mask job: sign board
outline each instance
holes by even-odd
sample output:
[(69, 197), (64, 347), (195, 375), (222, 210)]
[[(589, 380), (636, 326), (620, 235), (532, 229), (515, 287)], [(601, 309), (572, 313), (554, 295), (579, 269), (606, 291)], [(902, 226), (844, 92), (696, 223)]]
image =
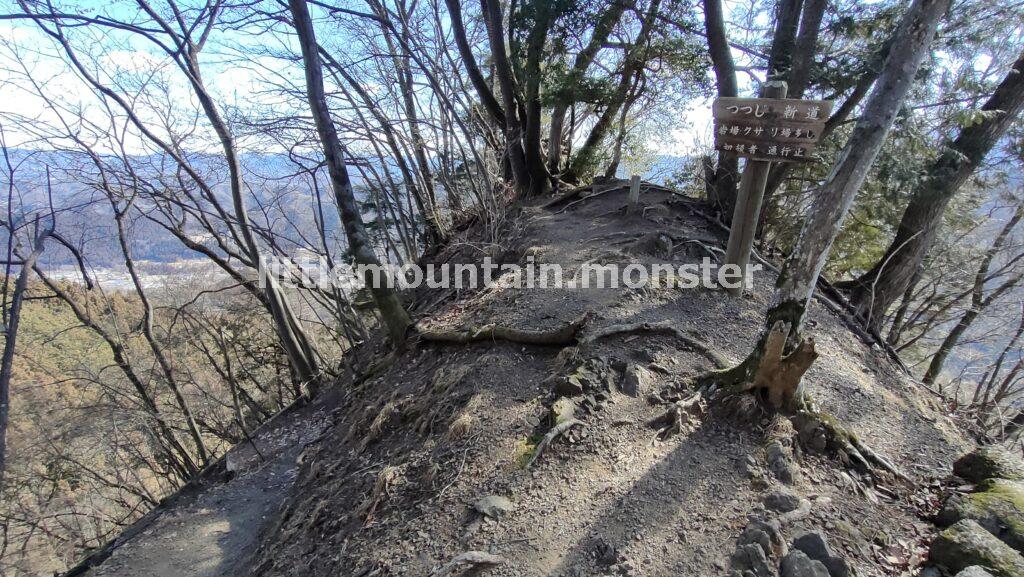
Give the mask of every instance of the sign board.
[(796, 99), (742, 98), (719, 97), (713, 104), (713, 109), (716, 150), (735, 153), (740, 156), (757, 160), (777, 162), (812, 162), (818, 160), (813, 153), (832, 108), (833, 101), (802, 100)]

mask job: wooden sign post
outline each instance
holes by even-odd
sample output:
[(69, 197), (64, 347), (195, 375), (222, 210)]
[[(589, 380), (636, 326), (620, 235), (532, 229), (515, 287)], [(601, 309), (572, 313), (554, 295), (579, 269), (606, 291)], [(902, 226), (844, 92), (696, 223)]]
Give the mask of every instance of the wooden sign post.
[[(831, 112), (832, 102), (786, 99), (787, 86), (785, 82), (772, 81), (762, 87), (761, 98), (717, 98), (713, 106), (715, 125), (715, 148), (721, 152), (730, 152), (748, 159), (742, 175), (731, 227), (724, 264), (736, 264), (745, 272), (749, 262), (766, 184), (772, 162), (813, 162), (817, 160), (813, 153), (826, 120)], [(742, 295), (742, 287), (729, 289), (730, 296)]]

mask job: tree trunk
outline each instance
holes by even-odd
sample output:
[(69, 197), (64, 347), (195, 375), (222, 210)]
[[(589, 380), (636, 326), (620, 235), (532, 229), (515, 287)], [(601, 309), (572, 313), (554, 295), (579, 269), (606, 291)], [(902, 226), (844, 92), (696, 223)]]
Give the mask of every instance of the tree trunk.
[(483, 76), (475, 59), (468, 41), (461, 13), (461, 4), (459, 0), (444, 0), (448, 10), (453, 34), (457, 48), (471, 82), (477, 92), (483, 106), (493, 120), (500, 128), (504, 129), (506, 120), (505, 112), (498, 102)]
[[(343, 156), (341, 143), (331, 117), (325, 93), (320, 59), (312, 21), (305, 0), (288, 0), (302, 52), (307, 86), (307, 94), (310, 108), (324, 152), (325, 159), (351, 253), (357, 265), (381, 266), (381, 264), (373, 250), (360, 213), (355, 201), (354, 193)], [(373, 297), (389, 335), (395, 344), (403, 343), (411, 320), (401, 303), (395, 290), (391, 287), (374, 285), (372, 272), (367, 271), (364, 279)]]
[(510, 61), (505, 47), (505, 43), (502, 12), (497, 0), (481, 0), (494, 64), (494, 75), (497, 79), (503, 108), (506, 113), (505, 142), (514, 183), (518, 194), (527, 195), (531, 192), (531, 181), (523, 145), (523, 132), (515, 93), (516, 89)]
[(550, 176), (547, 170), (541, 145), (542, 115), (542, 106), (540, 94), (540, 88), (542, 77), (541, 62), (554, 9), (549, 0), (534, 0), (531, 8), (535, 20), (527, 39), (527, 47), (525, 73), (525, 130), (523, 140), (524, 155), (526, 166), (530, 179), (530, 193), (535, 196), (550, 191), (551, 187)]
[(768, 61), (768, 80), (788, 80), (788, 76), (791, 69), (796, 40), (803, 4), (803, 0), (780, 0), (777, 4), (775, 18), (775, 28)]
[[(839, 233), (844, 218), (893, 124), (920, 66), (927, 54), (940, 19), (952, 0), (915, 0), (902, 20), (893, 51), (884, 66), (877, 85), (838, 162), (812, 203), (795, 247), (785, 262), (777, 283), (773, 303), (767, 312), (765, 327), (758, 344), (747, 360), (724, 376), (734, 379), (738, 377), (748, 379), (757, 373), (771, 334), (783, 327), (787, 329), (786, 350), (791, 354), (801, 351), (805, 346), (800, 334), (803, 318), (832, 244)], [(800, 384), (791, 398), (798, 404), (802, 402), (803, 392)]]
[[(705, 26), (712, 66), (715, 73), (718, 97), (738, 97), (738, 87), (734, 62), (728, 42), (721, 0), (703, 0), (703, 6)], [(734, 153), (718, 151), (718, 161), (710, 187), (714, 192), (711, 202), (718, 207), (724, 219), (730, 219), (735, 208), (739, 170), (738, 159)]]
[(1015, 63), (1011, 71), (982, 108), (988, 115), (979, 122), (963, 129), (955, 140), (949, 144), (928, 171), (928, 176), (917, 186), (903, 215), (895, 237), (880, 261), (869, 272), (842, 286), (852, 290), (850, 300), (856, 307), (858, 316), (868, 326), (877, 330), (881, 325), (887, 311), (906, 289), (914, 272), (928, 252), (941, 225), (943, 214), (950, 201), (981, 164), (986, 155), (1008, 130), (1024, 107), (1024, 54)]
[(641, 80), (648, 43), (660, 6), (660, 0), (652, 0), (635, 41), (625, 56), (621, 78), (614, 94), (608, 102), (602, 114), (598, 119), (584, 143), (577, 152), (567, 169), (565, 179), (570, 182), (578, 182), (585, 171), (592, 167), (598, 148), (614, 124), (615, 117), (626, 103), (630, 93)]
[[(577, 54), (567, 80), (568, 86), (574, 86), (581, 81), (587, 70), (593, 62), (597, 54), (621, 18), (627, 6), (627, 2), (612, 2), (598, 20), (591, 34), (591, 38), (586, 47)], [(570, 103), (565, 100), (561, 100), (554, 105), (550, 125), (547, 162), (549, 172), (553, 175), (557, 175), (561, 169), (562, 146), (565, 118)], [(455, 0), (445, 0), (451, 3)]]
[[(13, 289), (9, 309), (6, 314), (7, 325), (4, 329), (5, 342), (0, 365), (0, 486), (2, 484), (6, 470), (6, 445), (10, 408), (10, 389), (21, 311), (27, 291), (29, 278), (34, 267), (45, 247), (45, 242), (50, 230), (37, 230), (31, 251), (25, 258)], [(14, 235), (13, 223), (9, 234)]]
[(787, 77), (789, 98), (802, 98), (810, 83), (810, 76), (813, 68), (823, 16), (828, 4), (828, 0), (805, 0), (798, 33), (795, 41), (794, 52)]

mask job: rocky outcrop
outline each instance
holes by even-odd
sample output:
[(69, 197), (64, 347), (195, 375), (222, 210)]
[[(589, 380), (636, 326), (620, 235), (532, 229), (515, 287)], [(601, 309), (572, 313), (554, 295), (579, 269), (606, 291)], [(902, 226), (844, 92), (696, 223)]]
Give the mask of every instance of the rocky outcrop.
[(953, 470), (954, 474), (970, 482), (979, 483), (988, 479), (995, 478), (1020, 481), (1024, 481), (1024, 461), (1017, 457), (998, 447), (988, 446), (979, 448), (961, 457), (954, 463)]
[(932, 562), (954, 574), (973, 566), (981, 566), (997, 577), (1019, 577), (1024, 574), (1024, 557), (994, 536), (973, 520), (966, 519), (956, 523), (941, 533), (932, 544), (929, 555)]
[(1024, 552), (1024, 482), (1001, 479), (989, 479), (980, 484), (977, 492), (965, 495), (956, 495), (948, 500), (938, 516), (937, 521), (942, 526), (948, 526), (965, 519), (973, 520), (1002, 541), (1019, 552)]

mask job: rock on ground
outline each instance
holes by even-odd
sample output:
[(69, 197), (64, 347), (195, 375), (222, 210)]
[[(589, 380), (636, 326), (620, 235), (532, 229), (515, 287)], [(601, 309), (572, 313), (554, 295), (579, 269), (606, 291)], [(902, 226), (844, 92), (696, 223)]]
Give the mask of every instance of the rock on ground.
[(829, 573), (824, 564), (809, 557), (802, 551), (798, 550), (794, 550), (787, 555), (783, 560), (781, 566), (781, 577), (829, 577)]
[(793, 543), (793, 548), (804, 553), (811, 559), (822, 563), (827, 569), (831, 577), (849, 577), (851, 570), (845, 559), (834, 555), (824, 534), (819, 531), (811, 531), (796, 538)]
[(1017, 457), (998, 447), (990, 446), (979, 448), (961, 457), (954, 463), (953, 470), (956, 475), (971, 482), (978, 483), (991, 478), (997, 478), (1011, 480), (1024, 480), (1024, 461)]
[(973, 520), (964, 520), (958, 522), (941, 533), (932, 544), (929, 555), (932, 562), (945, 568), (953, 574), (972, 566), (979, 565), (986, 568), (996, 577), (1019, 577), (1024, 575), (1024, 558), (1010, 547), (995, 537)]
[(949, 499), (936, 519), (940, 525), (947, 526), (964, 519), (973, 520), (1018, 552), (1024, 552), (1024, 483), (999, 479), (990, 479), (979, 485), (977, 492), (967, 495), (958, 495)]
[(987, 571), (983, 568), (979, 566), (973, 566), (965, 569), (956, 575), (956, 577), (993, 577), (992, 574)]

